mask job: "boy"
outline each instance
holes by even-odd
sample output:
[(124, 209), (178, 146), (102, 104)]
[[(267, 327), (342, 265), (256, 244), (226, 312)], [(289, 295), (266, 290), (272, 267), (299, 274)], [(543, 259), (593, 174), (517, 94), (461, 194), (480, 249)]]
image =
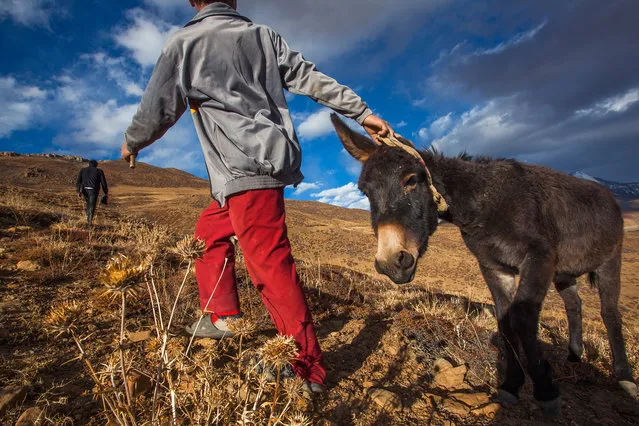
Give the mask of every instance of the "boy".
[(299, 346), (299, 358), (291, 362), (295, 374), (305, 379), (307, 387), (313, 392), (322, 392), (326, 374), (311, 317), (293, 261), (285, 223), (283, 187), (301, 183), (301, 151), (288, 110), (284, 90), (309, 96), (316, 101), (358, 121), (371, 136), (385, 136), (390, 130), (386, 122), (375, 116), (353, 91), (316, 70), (315, 65), (290, 48), (278, 34), (268, 27), (255, 24), (236, 11), (237, 1), (188, 0), (198, 13), (184, 28), (172, 35), (166, 43), (146, 89), (138, 110), (125, 136), (121, 156), (126, 160), (161, 137), (180, 117), (189, 105), (204, 154), (214, 201), (202, 214), (197, 222), (195, 236), (206, 241), (206, 253), (195, 263), (202, 310), (208, 315), (201, 321), (187, 327), (187, 331), (200, 337), (220, 338), (232, 335), (224, 319), (240, 314), (234, 267), (234, 247), (229, 238), (236, 235), (244, 253), (249, 273), (280, 334), (293, 336)]

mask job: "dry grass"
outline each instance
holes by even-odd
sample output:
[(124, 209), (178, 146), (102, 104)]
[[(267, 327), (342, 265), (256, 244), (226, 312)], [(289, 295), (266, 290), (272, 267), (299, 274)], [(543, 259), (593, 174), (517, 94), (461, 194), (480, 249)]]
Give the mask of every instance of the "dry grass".
[[(360, 262), (346, 268), (341, 259), (358, 255), (355, 235), (335, 242), (335, 250), (326, 239), (318, 243), (314, 233), (294, 235), (298, 269), (315, 319), (329, 369), (329, 396), (313, 405), (302, 398), (299, 381), (281, 380), (271, 384), (254, 368), (261, 355), (273, 361), (273, 353), (263, 349), (275, 332), (257, 291), (253, 290), (239, 246), (236, 255), (236, 270), (245, 318), (232, 322), (237, 336), (223, 341), (193, 340), (182, 332), (182, 326), (198, 318), (197, 289), (191, 265), (201, 250), (196, 241), (174, 235), (174, 229), (102, 210), (93, 229), (84, 228), (80, 206), (61, 199), (52, 199), (47, 211), (55, 221), (44, 226), (33, 221), (44, 206), (40, 198), (17, 194), (9, 201), (16, 215), (5, 205), (3, 237), (12, 238), (4, 229), (14, 226), (20, 215), (32, 229), (6, 244), (8, 257), (0, 260), (3, 268), (21, 259), (36, 259), (43, 269), (30, 273), (5, 273), (7, 287), (0, 287), (3, 305), (0, 314), (2, 353), (0, 364), (0, 382), (30, 384), (28, 404), (45, 408), (46, 424), (104, 424), (109, 420), (123, 424), (151, 424), (162, 418), (166, 424), (270, 424), (295, 425), (318, 424), (328, 418), (338, 424), (443, 424), (451, 420), (458, 424), (487, 424), (487, 419), (454, 416), (433, 405), (426, 414), (409, 406), (417, 399), (428, 401), (430, 393), (445, 398), (447, 393), (432, 386), (430, 366), (435, 359), (443, 357), (469, 368), (467, 381), (474, 391), (491, 392), (498, 385), (497, 353), (491, 342), (497, 328), (491, 305), (484, 305), (486, 289), (469, 274), (400, 288), (375, 275), (361, 273)], [(581, 424), (593, 403), (583, 403), (582, 383), (590, 383), (588, 391), (598, 390), (598, 399), (615, 392), (614, 383), (610, 384), (610, 355), (606, 336), (600, 319), (586, 312), (584, 324), (585, 350), (583, 367), (564, 366), (568, 329), (562, 305), (551, 299), (544, 311), (540, 334), (572, 410), (566, 422)], [(371, 380), (379, 387), (393, 390), (407, 406), (405, 410), (391, 413), (377, 406), (366, 394), (361, 384)], [(497, 422), (502, 424), (535, 422), (535, 408), (526, 389), (525, 402)], [(625, 331), (629, 357), (638, 377), (638, 330), (632, 321)], [(603, 401), (598, 409), (588, 413), (623, 420), (624, 410)], [(444, 267), (449, 258), (431, 260), (429, 267)], [(43, 318), (56, 334), (42, 336)], [(16, 408), (3, 421), (14, 423), (21, 410)], [(139, 332), (151, 332), (145, 340), (134, 338)], [(585, 291), (584, 306), (590, 306), (590, 294)], [(435, 274), (446, 275), (446, 270), (429, 269)], [(286, 359), (293, 354), (283, 350)], [(456, 288), (445, 288), (454, 281)], [(295, 226), (309, 226), (302, 221)]]

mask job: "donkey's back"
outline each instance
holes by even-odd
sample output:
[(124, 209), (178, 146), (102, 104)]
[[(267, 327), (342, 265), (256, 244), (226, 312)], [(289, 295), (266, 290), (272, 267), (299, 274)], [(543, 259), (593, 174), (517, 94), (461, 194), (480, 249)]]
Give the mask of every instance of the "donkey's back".
[[(623, 235), (623, 217), (618, 204), (611, 192), (600, 184), (555, 171), (546, 167), (523, 164), (515, 161), (483, 161), (472, 166), (477, 177), (477, 184), (483, 186), (484, 190), (472, 189), (473, 197), (478, 197), (481, 207), (475, 210), (471, 226), (460, 226), (467, 233), (465, 240), (474, 253), (473, 246), (485, 247), (487, 240), (491, 240), (492, 254), (504, 253), (509, 259), (498, 259), (515, 268), (522, 262), (532, 246), (541, 246), (550, 252), (555, 259), (556, 273), (577, 276), (592, 272), (620, 252)], [(473, 241), (473, 229), (481, 229), (476, 238), (482, 241)]]

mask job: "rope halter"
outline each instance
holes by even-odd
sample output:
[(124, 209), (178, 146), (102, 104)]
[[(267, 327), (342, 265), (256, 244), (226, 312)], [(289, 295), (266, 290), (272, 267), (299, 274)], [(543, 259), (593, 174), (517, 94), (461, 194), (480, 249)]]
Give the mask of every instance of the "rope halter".
[(447, 212), (449, 208), (448, 204), (444, 198), (434, 186), (431, 174), (422, 157), (413, 147), (400, 141), (390, 133), (385, 137), (376, 136), (376, 140), (383, 145), (390, 147), (400, 148), (412, 156), (418, 159), (422, 165), (423, 165), (427, 175), (427, 181), (432, 194), (433, 200), (437, 207), (438, 212), (441, 213)]

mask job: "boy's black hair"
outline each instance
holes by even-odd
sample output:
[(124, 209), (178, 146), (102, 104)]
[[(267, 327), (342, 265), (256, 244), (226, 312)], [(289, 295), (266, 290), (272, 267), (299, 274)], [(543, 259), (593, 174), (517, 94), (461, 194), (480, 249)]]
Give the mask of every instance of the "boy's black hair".
[(97, 167), (98, 163), (96, 160), (90, 160), (89, 163), (90, 167), (91, 166)]
[(232, 6), (232, 1), (230, 0), (195, 0), (196, 3), (203, 4), (210, 4), (218, 2), (228, 4), (226, 5)]

